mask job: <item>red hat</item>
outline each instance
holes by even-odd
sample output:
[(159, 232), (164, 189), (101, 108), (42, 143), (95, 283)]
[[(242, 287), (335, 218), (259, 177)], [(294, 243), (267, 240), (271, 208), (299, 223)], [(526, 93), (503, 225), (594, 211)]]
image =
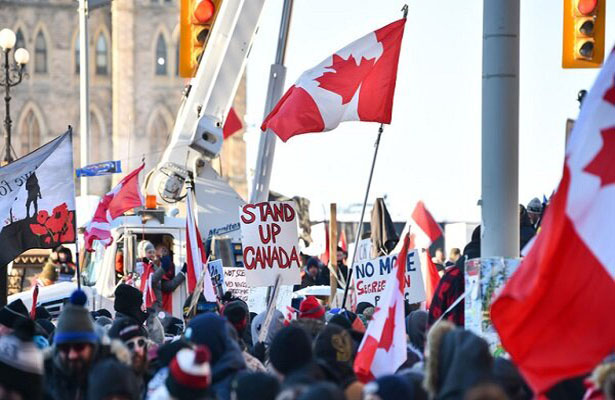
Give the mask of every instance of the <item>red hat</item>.
[(211, 357), (209, 349), (205, 346), (200, 345), (194, 349), (188, 348), (181, 349), (176, 355), (170, 364), (168, 377), (165, 383), (170, 394), (175, 397), (185, 398), (193, 397), (198, 398), (206, 394), (211, 382), (211, 370), (209, 362)]
[(322, 319), (325, 314), (325, 309), (319, 302), (316, 297), (312, 296), (308, 296), (300, 305), (300, 311), (299, 318), (303, 318)]

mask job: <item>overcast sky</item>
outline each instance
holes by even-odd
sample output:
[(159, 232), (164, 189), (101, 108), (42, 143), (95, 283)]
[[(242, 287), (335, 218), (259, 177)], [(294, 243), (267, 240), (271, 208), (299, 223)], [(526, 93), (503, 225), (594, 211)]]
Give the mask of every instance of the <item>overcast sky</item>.
[[(422, 199), (439, 221), (480, 221), (480, 211), (476, 204), (481, 192), (480, 172), (482, 36), (482, 1), (438, 0), (409, 1), (410, 10), (401, 52), (392, 123), (385, 127), (375, 172), (370, 198), (387, 195), (392, 214), (407, 216), (417, 200)], [(575, 118), (578, 112), (577, 91), (591, 86), (598, 70), (562, 70), (561, 63), (562, 1), (521, 0), (520, 104), (520, 202), (525, 204), (534, 196), (549, 195), (560, 180), (563, 162), (566, 118)], [(271, 189), (289, 196), (300, 195), (310, 198), (318, 211), (331, 201), (343, 206), (362, 201), (369, 171), (378, 125), (374, 123), (344, 122), (334, 131), (316, 135), (302, 135), (277, 144), (271, 184)], [(352, 41), (401, 17), (402, 2), (390, 0), (297, 0), (294, 7), (286, 61), (287, 70), (286, 88), (293, 84), (300, 74)], [(269, 0), (248, 64), (248, 113), (247, 117), (248, 169), (254, 168), (270, 66), (274, 59), (279, 22), (283, 0)], [(615, 43), (615, 16), (607, 14), (607, 48)]]

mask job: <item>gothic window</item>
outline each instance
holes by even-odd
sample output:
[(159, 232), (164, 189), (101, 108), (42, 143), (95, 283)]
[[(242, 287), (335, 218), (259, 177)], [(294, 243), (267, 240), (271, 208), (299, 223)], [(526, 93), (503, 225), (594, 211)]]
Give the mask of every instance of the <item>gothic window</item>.
[(108, 75), (108, 48), (106, 39), (104, 35), (100, 33), (97, 40), (96, 45), (96, 75)]
[(149, 151), (150, 155), (155, 155), (163, 151), (166, 146), (167, 142), (170, 132), (170, 127), (164, 117), (160, 111), (157, 111), (150, 123), (148, 135), (150, 143), (149, 144)]
[(21, 144), (18, 155), (19, 157), (23, 156), (37, 148), (40, 147), (41, 141), (41, 125), (33, 110), (30, 109), (23, 120), (19, 134)]
[(16, 38), (15, 49), (24, 48), (26, 48), (25, 39), (22, 31), (21, 28), (19, 28), (16, 33)]
[(35, 58), (34, 60), (35, 64), (34, 68), (36, 73), (47, 73), (47, 57), (48, 53), (46, 40), (42, 31), (39, 31), (36, 37), (35, 42)]
[(167, 53), (167, 45), (165, 39), (161, 33), (158, 37), (156, 44), (155, 59), (155, 67), (156, 75), (167, 75), (167, 64), (168, 60)]

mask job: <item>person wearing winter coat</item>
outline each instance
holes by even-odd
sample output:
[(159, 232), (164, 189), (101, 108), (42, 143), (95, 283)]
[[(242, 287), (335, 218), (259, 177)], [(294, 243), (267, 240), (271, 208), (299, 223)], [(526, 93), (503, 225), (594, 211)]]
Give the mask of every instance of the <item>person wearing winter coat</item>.
[(233, 326), (228, 323), (224, 318), (214, 313), (206, 313), (197, 316), (191, 320), (185, 333), (186, 339), (198, 345), (204, 345), (208, 347), (211, 353), (212, 385), (212, 390), (219, 400), (230, 400), (231, 387), (231, 383), (237, 374), (247, 368), (241, 351), (238, 345), (232, 336)]
[(44, 361), (45, 380), (44, 385), (44, 398), (51, 400), (77, 400), (86, 399), (88, 394), (88, 378), (96, 362), (112, 357), (118, 359), (126, 364), (130, 363), (130, 355), (122, 344), (116, 341), (108, 343), (101, 343), (100, 338), (95, 330), (93, 321), (86, 307), (87, 297), (83, 291), (77, 290), (71, 296), (68, 304), (64, 306), (55, 330), (53, 346)]
[(153, 293), (153, 298), (146, 297), (146, 303), (147, 307), (152, 307), (156, 313), (164, 310), (172, 314), (172, 306), (170, 300), (170, 296), (175, 289), (184, 282), (186, 273), (186, 266), (177, 274), (175, 274), (173, 263), (167, 248), (163, 246), (159, 246), (158, 252), (151, 242), (145, 240), (140, 242), (138, 248), (140, 260), (137, 267), (137, 271), (141, 271), (141, 291), (144, 291), (146, 286), (146, 280), (150, 281), (151, 286)]
[(469, 390), (480, 384), (493, 382), (493, 360), (487, 342), (470, 331), (455, 327), (450, 322), (441, 321), (430, 330), (427, 341), (427, 358), (425, 368), (425, 378), (424, 385), (432, 399), (439, 400), (462, 400)]
[(313, 348), (317, 364), (323, 371), (328, 381), (332, 382), (343, 390), (347, 400), (361, 400), (361, 395), (363, 387), (362, 383), (358, 381), (353, 369), (354, 358), (353, 341), (349, 332), (340, 326), (335, 324), (329, 323), (319, 334), (315, 340)]

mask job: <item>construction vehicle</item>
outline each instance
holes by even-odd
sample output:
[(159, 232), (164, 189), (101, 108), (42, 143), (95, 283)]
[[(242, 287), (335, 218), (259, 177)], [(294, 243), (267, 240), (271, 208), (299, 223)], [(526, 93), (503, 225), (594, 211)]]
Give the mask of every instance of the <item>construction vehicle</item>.
[[(158, 207), (139, 211), (135, 216), (124, 216), (114, 220), (111, 227), (113, 242), (106, 248), (95, 242), (94, 252), (85, 254), (82, 264), (82, 281), (91, 309), (106, 308), (113, 312), (113, 294), (119, 282), (116, 277), (116, 261), (123, 258), (123, 274), (131, 274), (136, 261), (137, 242), (149, 239), (154, 245), (165, 243), (171, 250), (177, 273), (185, 261), (186, 255), (185, 237), (186, 218), (178, 218), (177, 205), (185, 199), (187, 181), (192, 182), (197, 209), (197, 223), (207, 247), (214, 249), (214, 257), (223, 259), (224, 267), (242, 266), (238, 210), (245, 202), (214, 169), (210, 163), (221, 151), (223, 139), (222, 128), (241, 79), (266, 0), (224, 0), (219, 3), (215, 23), (210, 32), (195, 76), (186, 87), (169, 143), (156, 168), (149, 172), (144, 181), (143, 193), (156, 196)], [(54, 315), (59, 314), (65, 301), (77, 286), (75, 281), (40, 288), (37, 304), (44, 306)], [(187, 294), (184, 284), (173, 292), (173, 315), (181, 318), (183, 305)], [(22, 292), (9, 297), (8, 302), (21, 298), (29, 309), (32, 302), (31, 292)], [(283, 83), (278, 79), (279, 93)], [(266, 186), (268, 191), (268, 176)]]

